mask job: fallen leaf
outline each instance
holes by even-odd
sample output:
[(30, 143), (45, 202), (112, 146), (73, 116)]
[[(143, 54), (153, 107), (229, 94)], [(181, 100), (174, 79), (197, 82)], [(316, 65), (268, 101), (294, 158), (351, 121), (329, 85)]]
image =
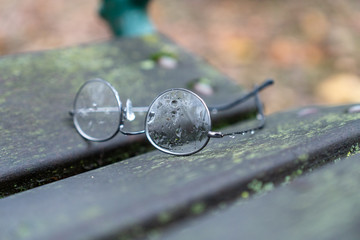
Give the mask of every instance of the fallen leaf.
[(319, 42), (323, 41), (327, 35), (328, 34), (329, 26), (330, 25), (326, 15), (321, 11), (317, 9), (311, 8), (310, 8), (300, 15), (300, 20), (299, 24), (304, 34), (308, 39), (312, 41)]
[(270, 56), (275, 63), (281, 66), (286, 67), (297, 64), (303, 61), (304, 56), (304, 52), (302, 50), (299, 46), (299, 44), (295, 39), (291, 38), (282, 37), (282, 38), (279, 37), (274, 40), (270, 45)]
[(226, 39), (223, 44), (223, 48), (229, 56), (230, 57), (232, 57), (233, 61), (238, 61), (241, 63), (250, 63), (254, 59), (256, 52), (256, 48), (254, 43), (252, 39), (247, 37), (233, 37)]
[(320, 83), (317, 88), (316, 91), (317, 96), (321, 98), (322, 100), (332, 104), (341, 104), (355, 102), (360, 102), (360, 80), (359, 76), (352, 74), (337, 74), (332, 76), (331, 76)]

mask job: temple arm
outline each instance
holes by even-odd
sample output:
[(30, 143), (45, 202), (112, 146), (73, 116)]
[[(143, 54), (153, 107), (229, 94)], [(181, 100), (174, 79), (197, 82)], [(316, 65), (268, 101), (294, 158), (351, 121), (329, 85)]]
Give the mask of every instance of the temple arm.
[(223, 105), (221, 110), (229, 109), (224, 107), (226, 107), (231, 106), (228, 108), (232, 107), (246, 100), (250, 97), (254, 95), (255, 95), (256, 106), (258, 111), (257, 118), (259, 121), (258, 125), (256, 127), (241, 131), (233, 132), (229, 133), (215, 132), (210, 131), (208, 134), (209, 137), (214, 138), (221, 138), (225, 136), (242, 135), (249, 133), (253, 134), (256, 131), (263, 128), (265, 125), (265, 116), (263, 110), (263, 106), (261, 102), (259, 97), (258, 92), (264, 88), (274, 83), (273, 82), (272, 80), (268, 80), (258, 87), (255, 87), (254, 90), (243, 97), (239, 99), (238, 99), (231, 103), (226, 105)]
[(253, 91), (252, 91), (241, 97), (237, 99), (230, 103), (217, 106), (208, 106), (209, 110), (213, 112), (226, 110), (236, 106), (237, 105), (244, 102), (255, 95), (260, 91), (269, 86), (273, 84), (274, 82), (274, 81), (270, 79), (265, 81), (262, 84), (257, 87), (254, 88)]

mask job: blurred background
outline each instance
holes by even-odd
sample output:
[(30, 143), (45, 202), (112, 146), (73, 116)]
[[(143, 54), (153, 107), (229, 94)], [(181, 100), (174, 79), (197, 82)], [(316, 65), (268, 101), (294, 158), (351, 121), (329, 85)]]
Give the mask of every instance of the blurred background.
[[(276, 85), (262, 94), (262, 98), (265, 103), (267, 113), (314, 104), (338, 104), (360, 102), (360, 0), (318, 0), (306, 1), (290, 0), (286, 1), (280, 0), (263, 1), (253, 0), (153, 0), (149, 9), (151, 18), (158, 30), (188, 50), (205, 59), (236, 82), (248, 88), (268, 78), (276, 79)], [(60, 1), (38, 0), (0, 0), (0, 55), (4, 55), (32, 51), (71, 46), (79, 44), (110, 39), (112, 35), (104, 21), (97, 14), (100, 0), (64, 0)]]

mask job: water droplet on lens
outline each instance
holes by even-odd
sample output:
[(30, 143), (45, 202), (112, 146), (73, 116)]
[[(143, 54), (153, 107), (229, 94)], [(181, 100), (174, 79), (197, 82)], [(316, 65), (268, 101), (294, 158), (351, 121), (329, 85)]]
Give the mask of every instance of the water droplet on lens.
[(171, 103), (172, 108), (173, 107), (177, 107), (178, 103), (178, 101), (176, 100), (172, 100)]
[(159, 102), (157, 106), (157, 109), (160, 109), (161, 108), (163, 104), (160, 102)]
[(153, 123), (153, 122), (155, 118), (155, 112), (150, 112), (149, 115), (147, 122), (149, 124)]
[(200, 111), (200, 115), (199, 113), (200, 117), (200, 119), (203, 120), (205, 115), (204, 111)]
[(177, 137), (179, 137), (180, 139), (182, 132), (182, 131), (180, 127), (178, 128), (177, 128), (175, 132)]
[[(148, 131), (150, 138), (154, 139), (156, 135), (159, 135), (159, 139), (153, 142), (159, 147), (175, 153), (187, 153), (198, 150), (202, 146), (206, 144), (208, 140), (208, 135), (210, 123), (210, 117), (203, 103), (194, 95), (186, 91), (178, 90), (172, 90), (165, 93), (155, 100), (152, 106), (150, 106), (149, 112), (153, 111), (156, 112), (156, 118), (151, 126), (149, 126)], [(162, 108), (157, 108), (160, 102), (163, 104)]]
[(253, 129), (250, 133), (250, 134), (254, 134), (255, 132)]
[(80, 111), (79, 109), (78, 115), (79, 113), (81, 117), (85, 117), (89, 115), (88, 114), (86, 110), (85, 109), (81, 109)]

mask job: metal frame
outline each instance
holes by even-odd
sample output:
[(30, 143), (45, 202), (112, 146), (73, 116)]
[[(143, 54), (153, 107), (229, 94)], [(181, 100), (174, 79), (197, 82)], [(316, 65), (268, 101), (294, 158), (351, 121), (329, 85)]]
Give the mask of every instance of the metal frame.
[[(166, 153), (178, 156), (186, 156), (191, 155), (200, 151), (207, 145), (210, 139), (210, 137), (208, 133), (207, 139), (203, 146), (197, 150), (191, 152), (185, 153), (175, 153), (163, 148), (159, 146), (155, 143), (153, 141), (149, 135), (147, 120), (149, 115), (149, 110), (146, 115), (145, 122), (145, 131), (147, 138), (154, 147), (163, 152)], [(193, 95), (200, 100), (206, 110), (206, 112), (208, 115), (210, 119), (210, 130), (212, 126), (210, 112), (206, 104), (203, 99), (193, 92), (189, 90), (181, 88), (173, 88), (165, 91), (161, 93), (155, 98), (151, 104), (150, 103), (149, 109), (151, 109), (151, 107), (156, 101), (156, 100), (164, 94), (168, 92), (176, 90), (183, 91), (187, 92)]]
[[(125, 135), (136, 135), (145, 133), (148, 139), (152, 145), (162, 152), (178, 156), (185, 156), (193, 154), (198, 152), (202, 150), (208, 143), (211, 138), (221, 138), (225, 136), (231, 136), (237, 134), (243, 135), (250, 132), (251, 133), (257, 130), (262, 129), (265, 125), (265, 117), (263, 111), (263, 107), (261, 103), (259, 98), (258, 93), (265, 88), (273, 84), (275, 82), (272, 80), (267, 80), (260, 85), (259, 86), (255, 86), (253, 90), (245, 95), (227, 104), (216, 106), (212, 106), (208, 107), (202, 98), (193, 92), (189, 90), (181, 88), (175, 88), (164, 91), (157, 96), (152, 102), (149, 107), (136, 107), (132, 108), (134, 112), (147, 112), (144, 125), (144, 130), (133, 132), (127, 132), (123, 130), (124, 124), (124, 119), (126, 119), (126, 109), (123, 109), (118, 93), (112, 85), (108, 82), (104, 80), (98, 78), (96, 79), (90, 80), (84, 83), (79, 90), (76, 95), (73, 106), (74, 110), (70, 112), (70, 115), (73, 116), (74, 125), (81, 136), (88, 140), (93, 141), (101, 142), (106, 141), (112, 138), (119, 132)], [(204, 106), (206, 110), (210, 117), (210, 130), (212, 124), (211, 119), (210, 112), (216, 112), (226, 110), (236, 106), (254, 96), (255, 96), (256, 104), (258, 111), (260, 123), (257, 127), (243, 131), (228, 133), (217, 132), (209, 131), (207, 140), (202, 147), (195, 151), (190, 152), (186, 153), (174, 153), (155, 144), (150, 137), (148, 131), (147, 123), (147, 119), (149, 115), (149, 110), (156, 100), (165, 93), (174, 90), (178, 90), (185, 91), (192, 94), (199, 99)], [(79, 95), (82, 89), (88, 84), (93, 82), (101, 82), (107, 85), (112, 91), (118, 103), (119, 115), (119, 126), (115, 132), (110, 137), (103, 139), (94, 138), (86, 134), (80, 127), (75, 117), (76, 114), (75, 109), (76, 102)]]
[(109, 140), (115, 136), (119, 131), (121, 129), (117, 128), (117, 129), (113, 134), (108, 137), (103, 139), (91, 137), (83, 131), (79, 125), (78, 121), (77, 121), (75, 109), (78, 98), (83, 88), (89, 84), (93, 83), (94, 82), (100, 82), (106, 85), (110, 88), (114, 95), (118, 104), (119, 114), (119, 126), (121, 125), (123, 121), (122, 106), (118, 93), (112, 85), (108, 82), (102, 79), (98, 78), (87, 81), (83, 84), (78, 91), (74, 100), (73, 107), (73, 111), (69, 112), (73, 117), (73, 121), (76, 128), (80, 135), (86, 139), (91, 140), (89, 141), (101, 142)]

